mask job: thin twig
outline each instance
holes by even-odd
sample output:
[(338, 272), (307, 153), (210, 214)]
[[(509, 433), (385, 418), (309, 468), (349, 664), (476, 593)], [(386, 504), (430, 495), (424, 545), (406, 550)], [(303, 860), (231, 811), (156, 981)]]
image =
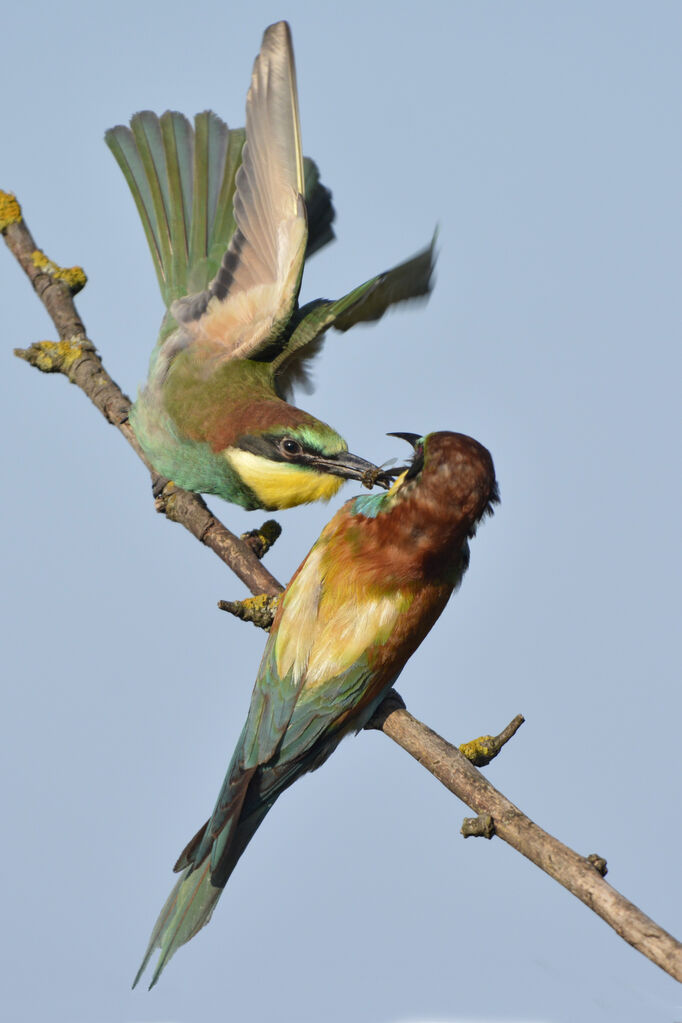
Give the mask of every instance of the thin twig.
[(496, 757), (507, 742), (513, 737), (524, 722), (523, 716), (519, 714), (496, 736), (486, 735), (460, 745), (459, 751), (476, 767), (486, 766)]
[[(460, 751), (408, 713), (399, 695), (391, 690), (367, 726), (380, 729), (429, 770), (445, 786), (480, 816), (489, 815), (497, 835), (528, 858), (603, 918), (623, 938), (678, 981), (682, 981), (682, 945), (615, 890), (600, 876), (600, 865), (574, 852), (537, 826), (485, 779)], [(15, 353), (45, 372), (61, 372), (86, 393), (101, 412), (121, 432), (151, 472), (160, 511), (180, 523), (221, 558), (255, 594), (277, 595), (284, 588), (262, 565), (251, 548), (225, 528), (197, 495), (164, 485), (164, 480), (149, 467), (127, 421), (130, 402), (106, 372), (73, 305), (72, 288), (64, 274), (61, 278), (33, 256), (39, 250), (21, 218), (9, 222), (0, 220), (0, 227), (8, 245), (27, 275), (55, 324), (61, 342), (42, 342)]]
[(221, 600), (217, 602), (219, 608), (232, 614), (243, 621), (249, 622), (267, 631), (272, 624), (279, 602), (279, 596), (270, 596), (263, 593), (243, 600), (235, 601)]

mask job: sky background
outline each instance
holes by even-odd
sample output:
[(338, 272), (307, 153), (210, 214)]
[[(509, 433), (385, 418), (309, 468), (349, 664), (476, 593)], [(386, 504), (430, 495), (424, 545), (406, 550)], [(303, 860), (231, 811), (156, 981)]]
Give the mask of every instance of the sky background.
[[(679, 636), (680, 602), (680, 316), (682, 5), (675, 2), (286, 3), (39, 3), (4, 12), (0, 187), (16, 191), (39, 247), (62, 265), (82, 264), (90, 281), (76, 303), (110, 373), (131, 396), (143, 378), (162, 312), (153, 267), (128, 189), (103, 140), (104, 130), (141, 109), (215, 110), (235, 126), (241, 124), (252, 62), (267, 24), (284, 16), (291, 21), (297, 60), (303, 141), (335, 195), (337, 241), (308, 265), (301, 298), (334, 297), (417, 251), (440, 228), (437, 282), (430, 302), (328, 340), (306, 408), (340, 429), (352, 450), (380, 462), (406, 453), (386, 431), (463, 430), (487, 445), (495, 457), (503, 504), (477, 535), (465, 584), (405, 671), (398, 687), (412, 712), (455, 743), (498, 730), (520, 711), (528, 723), (485, 774), (534, 820), (578, 851), (607, 857), (610, 882), (663, 926), (682, 938)], [(18, 1023), (190, 1023), (201, 1020), (393, 1023), (485, 1021), (675, 1023), (682, 1019), (682, 989), (570, 895), (502, 842), (463, 841), (458, 832), (466, 809), (388, 738), (373, 732), (345, 742), (323, 769), (297, 783), (277, 804), (238, 867), (207, 930), (178, 953), (154, 992), (129, 989), (182, 847), (209, 813), (246, 712), (265, 636), (216, 610), (216, 600), (246, 595), (240, 583), (184, 530), (155, 515), (147, 475), (120, 437), (64, 378), (42, 376), (11, 356), (12, 349), (56, 334), (13, 258), (0, 254), (0, 322), (3, 341), (4, 638), (1, 990), (4, 1017)], [(335, 502), (280, 514), (284, 534), (266, 564), (287, 580), (337, 506), (355, 491), (349, 484)], [(265, 516), (211, 500), (212, 508), (236, 532), (259, 525)]]

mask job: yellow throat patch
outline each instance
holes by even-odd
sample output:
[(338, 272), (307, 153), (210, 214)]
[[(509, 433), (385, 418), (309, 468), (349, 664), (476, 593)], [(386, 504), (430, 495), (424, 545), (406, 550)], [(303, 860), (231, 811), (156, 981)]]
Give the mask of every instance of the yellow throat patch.
[(284, 509), (320, 500), (327, 501), (336, 494), (345, 481), (343, 477), (318, 472), (290, 463), (273, 461), (254, 453), (235, 448), (228, 448), (224, 453), (227, 460), (234, 470), (254, 493), (263, 507), (269, 510)]
[(387, 491), (388, 496), (394, 495), (402, 485), (407, 475), (407, 469), (403, 473), (396, 478), (388, 492)]

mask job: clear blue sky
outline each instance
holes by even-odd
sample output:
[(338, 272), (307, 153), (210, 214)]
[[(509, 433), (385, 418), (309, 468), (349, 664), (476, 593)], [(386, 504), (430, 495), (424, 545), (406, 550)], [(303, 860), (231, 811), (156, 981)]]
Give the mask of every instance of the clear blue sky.
[[(241, 124), (251, 65), (267, 23), (290, 19), (297, 57), (304, 149), (317, 159), (337, 205), (337, 242), (309, 265), (302, 297), (334, 296), (419, 249), (440, 225), (439, 276), (430, 304), (329, 339), (307, 407), (343, 432), (353, 450), (379, 461), (405, 453), (386, 431), (452, 429), (473, 434), (493, 451), (504, 500), (475, 540), (465, 585), (404, 673), (399, 687), (411, 711), (456, 743), (499, 728), (520, 711), (528, 723), (487, 774), (520, 808), (575, 849), (607, 857), (611, 883), (677, 936), (682, 936), (680, 774), (680, 316), (682, 8), (679, 3), (593, 2), (258, 4), (137, 2), (15, 5), (3, 18), (1, 188), (16, 190), (39, 246), (62, 264), (82, 263), (90, 279), (77, 304), (112, 376), (132, 395), (142, 378), (163, 310), (133, 201), (103, 139), (104, 130), (143, 108), (215, 111)], [(458, 829), (465, 809), (399, 748), (375, 732), (347, 741), (323, 769), (301, 781), (280, 800), (240, 864), (209, 927), (176, 957), (153, 993), (129, 988), (181, 848), (209, 812), (247, 708), (264, 636), (216, 611), (217, 599), (244, 595), (240, 584), (184, 531), (155, 515), (146, 475), (117, 434), (63, 378), (45, 378), (10, 356), (11, 348), (55, 334), (22, 274), (7, 253), (1, 260), (5, 504), (3, 768), (2, 1014), (18, 1023), (195, 1023), (200, 1020), (390, 1023), (489, 1021), (672, 1023), (682, 1018), (682, 989), (624, 943), (595, 916), (502, 842), (462, 841)], [(279, 578), (288, 578), (332, 512), (321, 505), (280, 515), (286, 533), (267, 561)], [(263, 520), (214, 500), (216, 511), (238, 532)]]

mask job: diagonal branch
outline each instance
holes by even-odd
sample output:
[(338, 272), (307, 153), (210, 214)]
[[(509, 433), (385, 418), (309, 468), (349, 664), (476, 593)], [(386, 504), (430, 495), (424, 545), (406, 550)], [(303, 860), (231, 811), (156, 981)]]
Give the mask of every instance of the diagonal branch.
[[(179, 522), (219, 556), (254, 594), (276, 595), (284, 588), (261, 564), (251, 546), (232, 534), (210, 511), (202, 498), (170, 485), (149, 467), (128, 422), (130, 402), (107, 373), (73, 304), (73, 294), (85, 281), (81, 270), (63, 271), (39, 252), (13, 197), (0, 192), (0, 230), (54, 322), (60, 342), (39, 342), (15, 353), (44, 372), (60, 372), (85, 392), (108, 421), (115, 425), (151, 472), (158, 509), (173, 521)], [(582, 857), (537, 826), (485, 779), (460, 751), (408, 713), (399, 695), (391, 690), (367, 727), (380, 729), (404, 749), (477, 814), (491, 818), (494, 833), (542, 869), (604, 919), (619, 935), (671, 976), (682, 983), (682, 945), (602, 879), (603, 861)]]
[(410, 714), (397, 694), (391, 693), (385, 699), (370, 722), (371, 727), (379, 728), (415, 758), (445, 786), (479, 815), (489, 815), (493, 821), (495, 834), (533, 862), (600, 916), (626, 941), (675, 979), (682, 982), (682, 945), (603, 879), (604, 860), (583, 857), (540, 828), (490, 783), (459, 750)]

